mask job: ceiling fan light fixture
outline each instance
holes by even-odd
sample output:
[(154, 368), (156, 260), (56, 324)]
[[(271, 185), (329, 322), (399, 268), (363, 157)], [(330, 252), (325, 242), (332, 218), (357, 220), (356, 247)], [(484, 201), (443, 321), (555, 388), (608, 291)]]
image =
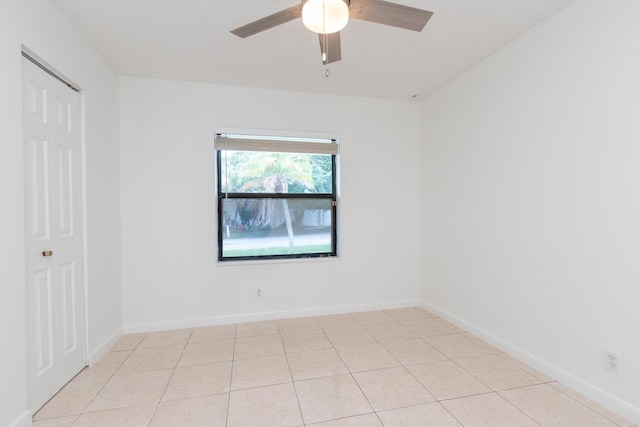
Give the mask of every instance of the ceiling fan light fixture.
[(342, 0), (307, 0), (304, 4), (302, 10), (302, 19), (305, 26), (310, 30), (319, 34), (331, 34), (342, 30), (347, 24), (349, 17), (349, 9), (346, 3)]

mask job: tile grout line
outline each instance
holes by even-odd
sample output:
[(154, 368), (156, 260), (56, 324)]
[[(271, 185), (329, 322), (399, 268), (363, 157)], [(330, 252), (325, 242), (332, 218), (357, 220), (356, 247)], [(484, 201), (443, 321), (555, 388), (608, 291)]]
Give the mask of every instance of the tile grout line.
[[(117, 372), (122, 366), (125, 362), (133, 353), (142, 340), (142, 338), (140, 341), (121, 363), (118, 366), (113, 373), (107, 378), (109, 378), (102, 386), (96, 394), (90, 401), (87, 405), (86, 404), (79, 414), (77, 414), (76, 418), (71, 425), (72, 426), (77, 423), (77, 422), (82, 415), (86, 413), (86, 409), (91, 405), (102, 391), (116, 374)], [(81, 370), (70, 382), (78, 376), (82, 372)]]
[(232, 353), (231, 358), (231, 364), (229, 380), (229, 390), (227, 394), (227, 407), (225, 419), (225, 427), (228, 426), (229, 419), (230, 405), (231, 389), (233, 377), (233, 371), (235, 360), (235, 352), (237, 341), (237, 329), (238, 325), (236, 322), (234, 325), (234, 344)]
[[(373, 338), (390, 354), (393, 359), (401, 365), (397, 366), (401, 368), (406, 372), (413, 378), (414, 378), (419, 385), (437, 401), (431, 402), (432, 403), (437, 403), (446, 410), (437, 400), (433, 393), (412, 374), (400, 360), (390, 352), (388, 348), (392, 343), (387, 343), (386, 345), (374, 336)], [(401, 321), (390, 315), (389, 315), (393, 320), (385, 323), (395, 323), (404, 327), (416, 336), (415, 338), (407, 338), (407, 340), (412, 339), (419, 339), (426, 344), (429, 345), (422, 337), (404, 325)], [(384, 412), (385, 410), (378, 411), (373, 406), (370, 401), (369, 404), (374, 411), (374, 413), (380, 424), (384, 425), (380, 417), (379, 412)], [(390, 410), (394, 410), (398, 409), (424, 405), (430, 403), (418, 403), (420, 404), (410, 405), (389, 409)], [(354, 380), (367, 400), (368, 402), (369, 399), (360, 386), (360, 385), (354, 377)], [(368, 372), (377, 371), (385, 369), (394, 369), (392, 368), (379, 368), (361, 372)], [(370, 332), (363, 323), (360, 322), (361, 326), (370, 334)], [(350, 369), (349, 372), (354, 376)], [(454, 416), (454, 419), (458, 420)], [(443, 355), (447, 357), (449, 356)]]
[(177, 359), (176, 364), (173, 368), (170, 376), (168, 381), (163, 390), (158, 401), (155, 406), (153, 413), (147, 424), (148, 427), (151, 426), (157, 413), (159, 407), (166, 392), (166, 391), (170, 384), (175, 374), (175, 372), (184, 353), (191, 337), (193, 333), (193, 329), (191, 329), (184, 345), (181, 353), (179, 358)]
[(522, 409), (518, 406), (511, 402), (499, 393), (495, 392), (496, 395), (519, 411), (519, 412), (523, 414), (528, 418), (532, 420), (532, 421), (542, 427), (542, 423), (535, 419), (530, 415), (528, 414)]
[[(619, 424), (610, 418), (591, 408), (579, 400), (575, 398), (569, 394), (564, 392), (564, 391), (552, 386), (551, 384), (554, 383), (563, 384), (556, 380), (549, 382), (543, 383), (552, 387), (559, 392), (576, 402), (590, 411), (609, 421), (619, 427), (629, 427), (625, 426)], [(630, 424), (631, 427), (635, 427), (635, 424)], [(606, 409), (608, 408), (603, 408)]]
[[(361, 386), (356, 379), (353, 374), (354, 374), (343, 359), (339, 352), (335, 349), (338, 356), (342, 361), (352, 379), (369, 405), (378, 420), (383, 424), (378, 414), (378, 411), (374, 407), (369, 398), (365, 393)], [(379, 342), (377, 338), (370, 333), (365, 326), (361, 324), (364, 330), (375, 339), (378, 344), (382, 346), (383, 350), (385, 348), (383, 344)], [(390, 353), (385, 349), (391, 356), (395, 361), (399, 363), (399, 361)], [(359, 320), (353, 319), (357, 322)]]
[(279, 325), (277, 325), (280, 338), (283, 346), (284, 354), (291, 381), (299, 411), (301, 420), (302, 420), (303, 426), (306, 426), (307, 424), (301, 407), (300, 400), (296, 386), (291, 369), (288, 354), (284, 345), (284, 341), (282, 336), (282, 332)]
[[(67, 416), (76, 416), (75, 420), (72, 422), (71, 427), (77, 423), (80, 417), (86, 413), (86, 409), (91, 405), (102, 391), (116, 374), (125, 362), (133, 353), (137, 348), (147, 334), (145, 333), (138, 343), (130, 350), (119, 350), (122, 351), (129, 351), (129, 354), (125, 358), (108, 378), (109, 378), (98, 391), (96, 394), (90, 401), (87, 405), (85, 405), (79, 414), (71, 414)], [(70, 380), (68, 384), (80, 375), (84, 369), (88, 368), (86, 367)], [(105, 355), (110, 352), (111, 351), (106, 351)], [(62, 418), (61, 416), (57, 418)]]
[[(434, 403), (438, 404), (443, 409), (452, 416), (452, 418), (462, 426), (464, 424), (459, 420), (443, 405), (440, 402), (434, 394), (408, 369), (405, 364), (399, 361), (388, 349), (386, 345), (380, 342), (380, 343), (400, 365), (412, 378), (436, 400), (434, 402), (417, 404), (415, 405), (408, 405), (404, 407), (389, 409), (392, 410), (417, 406)], [(449, 360), (453, 360), (449, 356), (427, 342), (424, 337), (412, 331), (399, 320), (394, 318), (395, 321), (403, 326), (417, 336), (415, 337), (427, 345), (433, 348)], [(378, 411), (374, 409), (376, 415), (379, 421), (384, 425), (378, 413), (383, 411)], [(418, 321), (422, 319), (414, 319)], [(428, 318), (433, 319), (433, 316)], [(407, 319), (409, 322), (411, 319)], [(390, 345), (393, 343), (387, 343)]]
[[(450, 415), (454, 420), (460, 424), (461, 427), (465, 425), (444, 405), (441, 402), (429, 388), (418, 379), (411, 370), (407, 369), (405, 365), (403, 365), (406, 371), (436, 400), (432, 403), (436, 403)], [(442, 361), (453, 361), (450, 357), (436, 348), (432, 346), (432, 347), (441, 354), (448, 358)], [(425, 344), (431, 345), (422, 338), (424, 337), (420, 337)]]
[[(470, 375), (483, 385), (490, 391), (485, 393), (481, 393), (464, 396), (460, 396), (453, 398), (440, 400), (436, 398), (439, 404), (442, 401), (452, 400), (470, 397), (474, 396), (494, 394), (498, 396), (510, 405), (537, 424), (540, 425), (537, 421), (523, 411), (523, 410), (507, 400), (497, 392), (505, 390), (496, 390), (488, 384), (487, 384), (471, 372), (455, 361), (457, 360), (447, 355), (449, 361)], [(470, 356), (458, 359), (468, 359), (503, 354), (503, 352), (495, 353), (483, 355)], [(456, 418), (454, 414), (449, 411), (446, 406), (441, 404), (441, 406), (455, 418), (461, 424), (463, 423)], [(540, 384), (534, 384), (525, 386), (510, 388), (513, 389), (523, 388)], [(504, 361), (526, 373), (524, 370), (512, 364), (506, 360)], [(541, 380), (533, 375), (531, 376), (539, 380)]]
[[(424, 337), (416, 333), (405, 325), (403, 321), (411, 321), (415, 319), (405, 319), (402, 321), (380, 310), (393, 319), (392, 321), (364, 323), (353, 316), (353, 313), (348, 313), (342, 314), (346, 320), (354, 320), (354, 325), (361, 328), (377, 344), (389, 354), (399, 365), (391, 367), (384, 367), (354, 372), (346, 364), (338, 349), (344, 347), (353, 347), (369, 344), (352, 344), (345, 346), (336, 346), (328, 336), (326, 330), (334, 328), (340, 328), (340, 323), (330, 323), (324, 326), (317, 322), (321, 332), (330, 345), (330, 349), (334, 351), (363, 396), (368, 403), (373, 412), (367, 412), (366, 414), (373, 413), (382, 424), (382, 420), (369, 399), (356, 379), (354, 375), (365, 372), (371, 372), (400, 367), (412, 377), (422, 387), (431, 394), (437, 404), (444, 409), (454, 419), (462, 425), (462, 422), (442, 404), (444, 402), (476, 396), (491, 395), (491, 394), (498, 395), (500, 399), (532, 421), (537, 425), (542, 425), (517, 405), (511, 402), (500, 393), (504, 392), (542, 386), (546, 385), (551, 389), (569, 398), (569, 400), (588, 410), (589, 413), (608, 421), (615, 425), (622, 427), (628, 427), (634, 424), (621, 424), (597, 410), (590, 407), (585, 403), (563, 390), (552, 386), (557, 380), (546, 381), (538, 376), (519, 366), (513, 361), (502, 357), (502, 355), (509, 355), (496, 348), (497, 352), (461, 357), (454, 359), (441, 351), (425, 339), (432, 336)], [(407, 367), (418, 365), (430, 364), (447, 361), (451, 362), (456, 366), (461, 369), (486, 387), (491, 391), (461, 396), (444, 399), (438, 399)], [(461, 360), (489, 357), (496, 356), (501, 358), (507, 365), (525, 373), (536, 379), (540, 383), (529, 384), (497, 390), (487, 384), (465, 367), (457, 362)], [(446, 357), (446, 360), (421, 363), (407, 364), (402, 363), (389, 349), (396, 342), (411, 339), (419, 339), (427, 345), (433, 348), (439, 353)], [(384, 343), (377, 337), (372, 335), (366, 325), (377, 325), (382, 323), (400, 325), (416, 336), (415, 338), (409, 338), (389, 342), (385, 339)], [(71, 417), (76, 417), (71, 422), (71, 426), (77, 425), (81, 416), (87, 414), (86, 410), (97, 398), (135, 351), (141, 348), (142, 343), (149, 334), (147, 332), (138, 342), (129, 353), (117, 366), (111, 375), (106, 376), (107, 380), (100, 388), (96, 394), (82, 410), (79, 414), (72, 414), (44, 419), (44, 421), (52, 419)], [(291, 382), (293, 386), (296, 397), (298, 408), (304, 425), (307, 425), (304, 418), (301, 407), (300, 400), (290, 364), (289, 354), (284, 343), (283, 332), (276, 321), (277, 332), (285, 358)], [(176, 364), (172, 369), (171, 375), (160, 396), (159, 400), (155, 405), (155, 407), (147, 426), (152, 425), (160, 405), (173, 378), (194, 332), (192, 328)], [(231, 370), (229, 378), (229, 391), (227, 397), (227, 408), (225, 425), (228, 426), (229, 419), (230, 399), (231, 390), (233, 379), (233, 368), (235, 363), (238, 323), (234, 324), (234, 343), (231, 358)], [(432, 335), (436, 337), (452, 335), (463, 335), (472, 340), (475, 344), (482, 345), (482, 341), (479, 342), (472, 338), (478, 338), (468, 332), (464, 331), (448, 334), (442, 334)], [(424, 403), (415, 404), (382, 410), (380, 412), (406, 408), (423, 405)], [(322, 377), (305, 379), (300, 381), (306, 381), (321, 378), (335, 377), (343, 374), (333, 374)], [(365, 414), (356, 414), (335, 418), (337, 420), (360, 416)], [(324, 349), (312, 349), (310, 350), (302, 350), (302, 352), (316, 352)], [(77, 378), (81, 374), (81, 370), (70, 382)], [(266, 387), (264, 386), (248, 387), (248, 389)], [(95, 411), (90, 413), (106, 412), (110, 410), (103, 410), (101, 411)], [(428, 318), (438, 320), (438, 318), (430, 315)], [(142, 405), (128, 406), (127, 408), (139, 407)], [(384, 333), (378, 335), (384, 338)], [(586, 402), (591, 402), (587, 398)], [(298, 353), (293, 351), (291, 354)]]
[[(427, 364), (450, 361), (455, 364), (478, 380), (481, 384), (485, 385), (490, 391), (466, 396), (460, 396), (448, 399), (438, 399), (432, 391), (424, 384), (402, 363), (402, 367), (436, 400), (432, 403), (437, 403), (442, 408), (458, 422), (462, 426), (464, 425), (446, 406), (442, 404), (443, 401), (452, 400), (467, 397), (482, 395), (497, 394), (492, 388), (485, 384), (465, 369), (457, 364), (452, 357), (451, 357), (426, 341), (424, 336), (417, 336), (426, 344), (432, 347), (446, 358), (446, 360), (424, 363)], [(459, 334), (458, 332), (453, 334), (444, 334), (449, 335)], [(422, 364), (409, 365), (409, 366), (422, 365)], [(443, 335), (435, 335), (438, 336), (445, 336)], [(477, 355), (472, 357), (478, 357)], [(412, 406), (418, 406), (417, 404)]]
[[(348, 375), (349, 375), (360, 391), (360, 392), (367, 402), (372, 411), (371, 413), (375, 414), (378, 419), (381, 422), (374, 408), (369, 399), (364, 392), (360, 386), (360, 385), (356, 380), (353, 375), (353, 373), (344, 360), (331, 340), (329, 340), (334, 350), (343, 364), (347, 370)], [(358, 322), (358, 320), (349, 315), (349, 317)], [(326, 420), (322, 422), (333, 421), (331, 420)], [(368, 334), (370, 333), (363, 327)], [(342, 419), (346, 417), (344, 417), (335, 419)], [(356, 414), (359, 415), (366, 415), (364, 414)], [(324, 328), (323, 331), (324, 333)]]

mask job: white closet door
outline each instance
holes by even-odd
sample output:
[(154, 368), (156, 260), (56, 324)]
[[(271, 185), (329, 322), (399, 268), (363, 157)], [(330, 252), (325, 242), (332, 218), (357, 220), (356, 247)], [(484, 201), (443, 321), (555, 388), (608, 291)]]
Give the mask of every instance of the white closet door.
[(23, 115), (24, 119), (27, 289), (27, 305), (28, 389), (29, 409), (37, 410), (86, 365), (83, 263), (80, 104), (79, 94), (28, 60), (23, 57)]

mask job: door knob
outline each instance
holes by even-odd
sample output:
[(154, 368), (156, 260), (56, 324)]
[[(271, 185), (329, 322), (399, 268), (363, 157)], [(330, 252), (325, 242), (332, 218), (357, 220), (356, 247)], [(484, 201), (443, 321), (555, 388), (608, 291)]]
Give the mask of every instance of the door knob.
[(49, 250), (45, 251), (43, 251), (42, 254), (43, 257), (49, 257), (53, 255), (53, 251)]

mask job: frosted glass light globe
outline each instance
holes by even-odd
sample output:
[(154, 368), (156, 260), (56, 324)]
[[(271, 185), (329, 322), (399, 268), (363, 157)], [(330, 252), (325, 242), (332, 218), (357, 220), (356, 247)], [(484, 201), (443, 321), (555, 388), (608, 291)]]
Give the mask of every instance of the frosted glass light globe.
[(329, 34), (337, 32), (343, 29), (347, 24), (349, 16), (349, 10), (347, 4), (342, 0), (309, 0), (303, 5), (302, 14), (302, 19), (305, 26), (310, 30), (316, 33), (323, 34)]

